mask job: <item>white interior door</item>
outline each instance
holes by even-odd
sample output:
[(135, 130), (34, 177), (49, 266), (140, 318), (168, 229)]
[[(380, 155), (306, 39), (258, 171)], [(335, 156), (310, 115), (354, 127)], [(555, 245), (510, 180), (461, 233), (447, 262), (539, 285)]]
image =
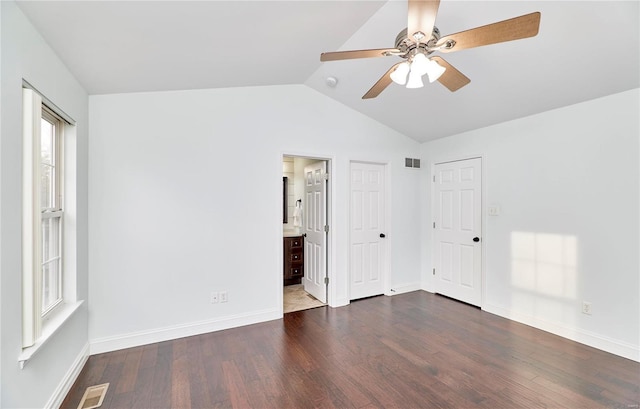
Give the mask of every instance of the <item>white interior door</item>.
[(325, 160), (310, 164), (304, 168), (305, 181), (303, 222), (303, 230), (305, 234), (304, 265), (304, 273), (303, 284), (306, 291), (322, 302), (326, 304), (326, 286), (325, 282), (327, 254), (327, 232), (325, 228), (327, 224), (326, 193), (327, 185)]
[(384, 293), (384, 273), (386, 269), (385, 222), (385, 206), (384, 165), (352, 162), (350, 172), (351, 194), (350, 227), (350, 300), (377, 295)]
[(481, 257), (482, 253), (481, 228), (481, 158), (475, 158), (435, 165), (434, 180), (434, 250), (433, 248), (436, 288), (436, 292), (473, 305), (480, 306), (481, 300)]

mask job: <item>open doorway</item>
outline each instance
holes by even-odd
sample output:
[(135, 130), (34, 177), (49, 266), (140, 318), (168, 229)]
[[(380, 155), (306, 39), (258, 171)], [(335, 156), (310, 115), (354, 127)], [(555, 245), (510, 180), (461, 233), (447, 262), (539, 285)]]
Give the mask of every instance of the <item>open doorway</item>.
[(329, 210), (328, 189), (329, 180), (328, 176), (329, 160), (294, 156), (283, 156), (283, 312), (287, 313), (326, 305), (327, 299), (328, 240), (329, 236), (328, 221)]

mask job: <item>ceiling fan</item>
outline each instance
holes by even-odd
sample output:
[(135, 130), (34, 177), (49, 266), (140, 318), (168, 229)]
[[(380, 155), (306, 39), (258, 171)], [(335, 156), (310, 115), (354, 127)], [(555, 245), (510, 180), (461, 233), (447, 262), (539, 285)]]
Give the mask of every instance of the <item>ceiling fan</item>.
[(440, 0), (408, 0), (408, 26), (397, 35), (394, 48), (371, 49), (363, 50), (328, 52), (321, 54), (321, 62), (329, 61), (390, 56), (398, 56), (404, 60), (392, 66), (373, 86), (362, 98), (368, 99), (377, 97), (392, 81), (410, 88), (419, 88), (423, 86), (422, 76), (427, 74), (430, 82), (438, 81), (453, 93), (469, 83), (471, 80), (439, 56), (429, 56), (435, 52), (447, 53), (486, 45), (532, 37), (538, 34), (540, 19), (540, 11), (445, 36), (441, 36), (435, 22)]

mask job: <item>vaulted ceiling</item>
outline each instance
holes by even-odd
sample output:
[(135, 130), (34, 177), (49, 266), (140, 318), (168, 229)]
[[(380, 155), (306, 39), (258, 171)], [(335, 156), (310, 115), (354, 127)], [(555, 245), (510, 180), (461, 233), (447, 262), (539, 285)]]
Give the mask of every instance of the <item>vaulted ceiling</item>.
[[(319, 55), (325, 51), (393, 47), (397, 33), (407, 26), (407, 5), (405, 0), (373, 1), (19, 1), (19, 6), (88, 92), (94, 94), (291, 84), (304, 84), (418, 141), (425, 141), (466, 131), (631, 89), (640, 87), (640, 3), (636, 1), (441, 1), (436, 25), (444, 35), (537, 11), (542, 13), (539, 35), (535, 37), (447, 54), (445, 59), (472, 80), (470, 84), (454, 93), (437, 83), (426, 83), (424, 88), (410, 90), (392, 83), (378, 98), (363, 101), (362, 96), (399, 58), (389, 57), (320, 63)], [(338, 79), (337, 87), (330, 87), (325, 83), (328, 76)]]

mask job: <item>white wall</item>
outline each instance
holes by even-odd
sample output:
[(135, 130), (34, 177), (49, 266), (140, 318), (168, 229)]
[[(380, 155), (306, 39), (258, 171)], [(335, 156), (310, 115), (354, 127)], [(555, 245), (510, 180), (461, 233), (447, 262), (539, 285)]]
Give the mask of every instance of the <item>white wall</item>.
[(0, 347), (1, 408), (43, 407), (63, 397), (71, 374), (77, 367), (78, 359), (86, 355), (88, 338), (88, 321), (86, 305), (82, 307), (32, 358), (21, 371), (18, 364), (18, 357), (21, 351), (21, 232), (22, 114), (22, 80), (26, 80), (77, 121), (76, 153), (77, 157), (76, 203), (77, 247), (75, 263), (78, 277), (77, 292), (79, 299), (87, 300), (87, 137), (88, 101), (86, 93), (12, 1), (1, 1), (1, 86), (0, 193), (2, 200), (0, 215), (0, 285), (1, 293), (0, 302), (2, 343)]
[[(484, 156), (484, 205), (500, 205), (502, 213), (496, 217), (484, 216), (485, 276), (483, 309), (640, 361), (640, 334), (639, 191), (640, 176), (639, 159), (639, 89), (629, 91), (423, 144), (421, 148), (426, 170), (423, 174), (423, 191), (430, 189), (431, 165), (438, 162), (478, 155)], [(425, 192), (423, 196), (423, 287), (433, 291), (431, 250), (430, 201)], [(581, 313), (582, 301), (592, 302), (593, 314), (589, 316)]]
[[(329, 294), (331, 305), (347, 304), (349, 160), (361, 160), (389, 162), (392, 217), (389, 238), (392, 246), (391, 285), (411, 283), (418, 289), (420, 282), (419, 230), (413, 227), (419, 218), (418, 189), (419, 174), (403, 168), (403, 157), (417, 155), (420, 144), (303, 85), (90, 96), (90, 316), (91, 353), (152, 341), (281, 317), (282, 272), (281, 174), (283, 154), (331, 158), (333, 170), (333, 263), (329, 273), (335, 289)], [(228, 290), (228, 304), (209, 304), (210, 291)]]

